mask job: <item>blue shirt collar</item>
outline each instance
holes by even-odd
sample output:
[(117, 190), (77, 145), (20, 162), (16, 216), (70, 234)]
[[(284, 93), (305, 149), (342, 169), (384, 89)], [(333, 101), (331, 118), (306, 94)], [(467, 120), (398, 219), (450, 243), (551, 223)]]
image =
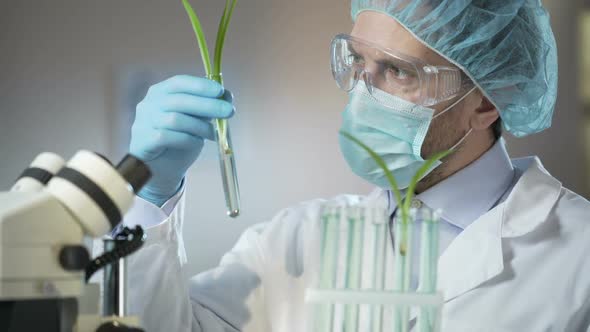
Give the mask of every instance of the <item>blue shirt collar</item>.
[[(486, 152), (479, 158), (461, 170), (415, 197), (434, 210), (442, 210), (442, 219), (460, 228), (464, 229), (475, 220), (495, 206), (512, 184), (515, 172), (505, 146), (505, 140), (501, 138)], [(392, 194), (389, 190), (390, 212), (394, 211), (396, 204)]]

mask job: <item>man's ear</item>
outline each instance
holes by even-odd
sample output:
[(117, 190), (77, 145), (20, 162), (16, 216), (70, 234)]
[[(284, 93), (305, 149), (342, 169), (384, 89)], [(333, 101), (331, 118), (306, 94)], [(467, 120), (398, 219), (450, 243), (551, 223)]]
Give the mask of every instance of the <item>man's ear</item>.
[(470, 119), (470, 125), (473, 130), (485, 130), (491, 127), (494, 122), (499, 118), (499, 113), (495, 106), (484, 96), (482, 96), (480, 105), (476, 108)]

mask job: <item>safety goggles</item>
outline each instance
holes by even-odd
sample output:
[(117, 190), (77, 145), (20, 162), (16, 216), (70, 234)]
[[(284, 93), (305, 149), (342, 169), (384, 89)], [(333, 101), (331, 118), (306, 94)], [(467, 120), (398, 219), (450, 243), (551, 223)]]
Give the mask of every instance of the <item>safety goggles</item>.
[(331, 67), (333, 76), (340, 88), (348, 92), (355, 87), (359, 79), (363, 79), (370, 93), (376, 88), (401, 98), (407, 101), (424, 106), (431, 106), (458, 96), (463, 92), (474, 86), (470, 79), (458, 68), (443, 66), (436, 66), (430, 65), (421, 60), (375, 44), (358, 38), (343, 34), (339, 34), (333, 40), (331, 46)]

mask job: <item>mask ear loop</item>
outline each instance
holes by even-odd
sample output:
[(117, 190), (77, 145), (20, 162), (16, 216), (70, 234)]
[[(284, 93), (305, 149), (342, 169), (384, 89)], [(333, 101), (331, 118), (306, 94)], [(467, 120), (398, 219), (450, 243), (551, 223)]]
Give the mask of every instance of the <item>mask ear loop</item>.
[(470, 128), (466, 134), (453, 146), (449, 149), (455, 151), (465, 140), (471, 133), (473, 130), (473, 128)]
[(459, 103), (462, 101), (470, 94), (474, 91), (476, 90), (476, 86), (475, 86), (465, 94), (455, 102), (448, 107), (444, 110), (439, 113), (432, 118), (433, 120), (447, 112), (457, 105)]
[[(434, 115), (433, 120), (451, 109), (455, 106), (460, 102), (465, 99), (468, 95), (474, 91), (475, 91), (476, 87), (474, 86), (472, 89), (465, 94), (458, 100), (454, 103), (441, 112), (435, 116)], [(466, 134), (454, 145), (449, 149), (451, 150), (456, 150), (465, 140), (472, 132), (474, 128), (470, 128)]]

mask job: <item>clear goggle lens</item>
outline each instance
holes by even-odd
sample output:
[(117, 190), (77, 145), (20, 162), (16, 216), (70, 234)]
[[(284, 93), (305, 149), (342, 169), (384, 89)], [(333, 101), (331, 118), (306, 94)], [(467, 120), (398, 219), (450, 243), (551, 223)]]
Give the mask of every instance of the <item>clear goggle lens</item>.
[(420, 60), (389, 49), (382, 48), (375, 44), (351, 36), (340, 34), (333, 39), (331, 47), (331, 67), (333, 76), (340, 88), (347, 92), (352, 90), (360, 79), (364, 80), (370, 92), (375, 88), (396, 96), (413, 103), (425, 106), (430, 106), (453, 98), (472, 87), (473, 83), (457, 68), (445, 66), (435, 66), (429, 65)]

